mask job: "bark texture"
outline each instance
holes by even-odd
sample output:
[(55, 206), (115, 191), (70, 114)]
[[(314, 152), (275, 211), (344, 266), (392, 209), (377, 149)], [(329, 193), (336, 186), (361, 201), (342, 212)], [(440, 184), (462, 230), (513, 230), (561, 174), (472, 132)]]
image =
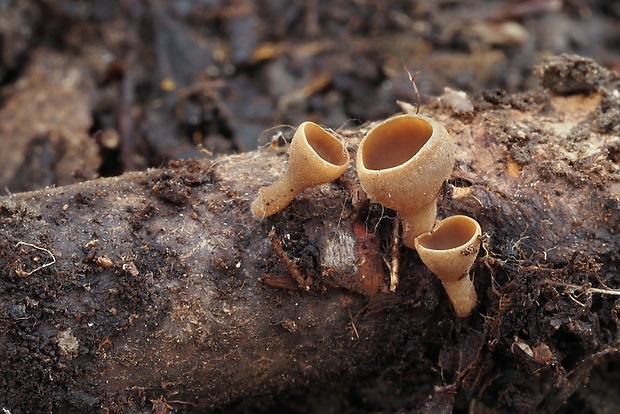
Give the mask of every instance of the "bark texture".
[[(586, 379), (591, 369), (619, 352), (618, 290), (620, 166), (618, 76), (585, 59), (564, 57), (548, 61), (538, 69), (546, 89), (515, 95), (489, 91), (474, 100), (472, 111), (459, 95), (449, 92), (421, 109), (442, 123), (457, 142), (457, 163), (439, 201), (439, 215), (466, 214), (478, 220), (487, 238), (472, 272), (480, 301), (470, 318), (456, 319), (442, 287), (411, 250), (393, 244), (394, 213), (371, 203), (359, 185), (353, 164), (337, 182), (307, 190), (282, 213), (261, 221), (250, 214), (250, 205), (259, 187), (275, 180), (287, 166), (285, 152), (274, 146), (236, 156), (171, 164), (166, 168), (0, 198), (0, 360), (0, 407), (12, 412), (198, 412), (247, 398), (331, 387), (346, 389), (346, 383), (370, 373), (395, 386), (407, 409), (449, 413), (460, 398), (472, 401), (473, 407), (525, 412), (555, 412)], [(368, 125), (356, 131), (340, 131), (352, 157)], [(401, 281), (395, 293), (388, 293), (390, 273), (398, 273)]]

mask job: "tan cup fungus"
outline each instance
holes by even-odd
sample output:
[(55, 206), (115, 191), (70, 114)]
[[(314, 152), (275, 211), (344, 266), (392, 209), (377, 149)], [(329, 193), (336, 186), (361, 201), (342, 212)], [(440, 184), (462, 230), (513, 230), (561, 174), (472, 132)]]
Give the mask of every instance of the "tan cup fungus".
[(476, 304), (477, 298), (474, 286), (468, 272), (473, 264), (480, 247), (481, 228), (477, 221), (467, 216), (458, 215), (449, 217), (439, 222), (432, 231), (421, 235), (415, 239), (415, 247), (424, 263), (442, 282), (458, 316), (463, 317), (468, 316)]
[(452, 170), (454, 161), (454, 148), (452, 140), (443, 126), (428, 117), (420, 115), (398, 115), (384, 121), (369, 131), (360, 144), (357, 155), (357, 169), (361, 185), (372, 200), (398, 212), (404, 228), (403, 241), (406, 246), (414, 249), (414, 239), (420, 234), (430, 231), (435, 223), (437, 210), (436, 200), (444, 180), (448, 178)]
[(302, 191), (320, 184), (331, 182), (341, 176), (345, 171), (349, 163), (349, 154), (343, 144), (334, 136), (313, 122), (304, 122), (299, 126), (294, 135), (288, 151), (289, 155), (288, 168), (284, 175), (270, 186), (261, 188), (257, 198), (251, 206), (252, 213), (258, 217), (265, 218), (281, 211)]

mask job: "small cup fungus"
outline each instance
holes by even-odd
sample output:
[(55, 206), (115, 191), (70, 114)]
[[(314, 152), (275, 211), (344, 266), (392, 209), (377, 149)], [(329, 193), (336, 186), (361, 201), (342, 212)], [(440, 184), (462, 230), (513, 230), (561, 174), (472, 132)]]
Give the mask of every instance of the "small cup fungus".
[(435, 222), (437, 213), (436, 200), (443, 182), (451, 173), (454, 161), (454, 148), (452, 140), (443, 126), (428, 117), (420, 115), (397, 115), (386, 120), (370, 130), (360, 143), (357, 155), (357, 169), (361, 185), (372, 200), (398, 212), (403, 224), (403, 244), (414, 249), (414, 240), (418, 235), (431, 230)]
[(294, 135), (288, 151), (289, 155), (288, 168), (284, 175), (270, 186), (259, 189), (258, 197), (251, 206), (252, 213), (258, 217), (265, 218), (281, 211), (303, 190), (335, 180), (344, 173), (349, 163), (349, 154), (343, 144), (334, 136), (313, 122), (303, 122), (298, 128)]
[(469, 272), (480, 248), (481, 228), (477, 221), (469, 217), (461, 215), (455, 215), (447, 218), (439, 222), (431, 232), (424, 233), (415, 239), (415, 247), (424, 263), (442, 282), (458, 316), (463, 317), (468, 316), (476, 305), (477, 297)]

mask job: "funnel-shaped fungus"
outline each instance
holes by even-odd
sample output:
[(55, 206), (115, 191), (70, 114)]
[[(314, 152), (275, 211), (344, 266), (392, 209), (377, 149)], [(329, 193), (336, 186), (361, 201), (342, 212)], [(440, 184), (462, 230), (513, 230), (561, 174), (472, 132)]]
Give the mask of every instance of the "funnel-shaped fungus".
[(469, 271), (476, 257), (480, 247), (481, 228), (477, 221), (467, 216), (458, 215), (449, 217), (439, 222), (432, 231), (418, 236), (415, 240), (415, 247), (424, 263), (442, 282), (458, 316), (463, 317), (468, 316), (475, 305), (477, 300), (475, 289), (469, 275)]
[(431, 230), (436, 220), (436, 200), (443, 182), (451, 173), (454, 161), (454, 149), (452, 140), (443, 126), (430, 118), (420, 115), (397, 115), (381, 123), (369, 131), (360, 144), (357, 155), (357, 169), (361, 185), (372, 200), (399, 212), (404, 230), (403, 241), (409, 248), (414, 248), (414, 239), (420, 234)]
[(302, 191), (308, 188), (333, 181), (343, 174), (349, 163), (349, 154), (343, 144), (334, 136), (313, 122), (304, 122), (296, 130), (288, 151), (289, 155), (288, 168), (284, 175), (270, 186), (259, 189), (258, 197), (251, 206), (252, 213), (256, 216), (263, 218), (280, 212)]

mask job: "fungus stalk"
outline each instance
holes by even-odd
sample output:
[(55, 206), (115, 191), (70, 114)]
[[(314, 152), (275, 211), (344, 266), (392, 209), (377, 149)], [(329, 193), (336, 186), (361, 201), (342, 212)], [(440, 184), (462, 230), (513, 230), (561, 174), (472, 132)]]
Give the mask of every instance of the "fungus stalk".
[(251, 206), (252, 213), (257, 217), (264, 218), (282, 211), (299, 193), (308, 188), (333, 181), (343, 174), (349, 163), (349, 156), (348, 152), (340, 140), (313, 122), (304, 122), (296, 130), (288, 151), (289, 155), (288, 168), (284, 175), (270, 186), (261, 188), (257, 198)]

